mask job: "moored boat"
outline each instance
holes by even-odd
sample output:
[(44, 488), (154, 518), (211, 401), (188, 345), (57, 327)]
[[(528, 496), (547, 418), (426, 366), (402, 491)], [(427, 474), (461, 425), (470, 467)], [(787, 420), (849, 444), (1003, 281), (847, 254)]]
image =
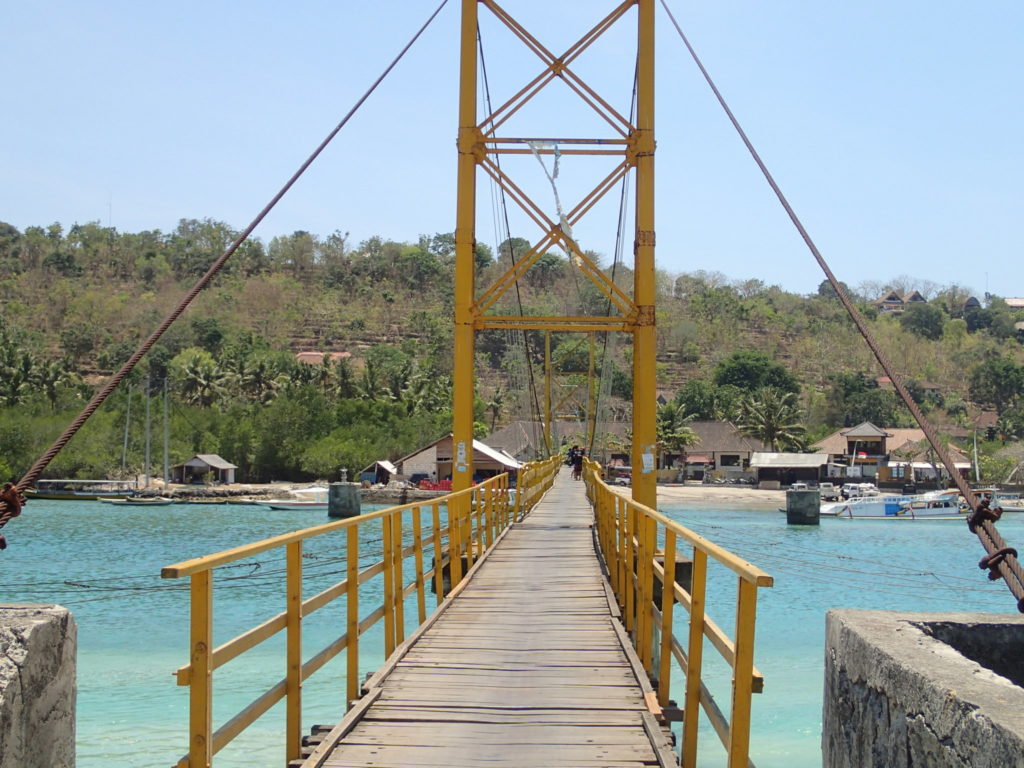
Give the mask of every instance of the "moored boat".
[(125, 499), (137, 493), (137, 483), (133, 480), (89, 480), (67, 479), (44, 479), (37, 480), (34, 487), (25, 490), (25, 496), (30, 499), (57, 500), (78, 500)]
[(99, 499), (103, 503), (128, 506), (146, 507), (155, 506), (165, 506), (174, 503), (174, 499), (163, 497), (146, 497), (137, 496), (118, 499)]
[(277, 510), (328, 509), (328, 489), (321, 486), (313, 486), (308, 488), (294, 489), (290, 491), (294, 498), (282, 499), (273, 499), (256, 502), (261, 506)]
[(821, 513), (841, 518), (854, 519), (955, 519), (964, 517), (969, 511), (956, 489), (906, 496), (878, 496), (857, 498), (828, 505), (830, 511)]

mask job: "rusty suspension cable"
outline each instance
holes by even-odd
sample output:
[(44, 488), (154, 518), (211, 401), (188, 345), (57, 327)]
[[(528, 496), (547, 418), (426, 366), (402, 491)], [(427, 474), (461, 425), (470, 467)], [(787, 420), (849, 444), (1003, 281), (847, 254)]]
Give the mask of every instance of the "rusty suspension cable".
[[(397, 55), (328, 135), (324, 139), (266, 205), (211, 266), (173, 311), (167, 315), (160, 324), (123, 365), (104, 385), (63, 432), (17, 483), (17, 489), (20, 493), (33, 484), (43, 470), (79, 430), (93, 413), (101, 406), (113, 391), (216, 275), (227, 261), (304, 173), (393, 69), (446, 5), (449, 0), (443, 0), (440, 4)], [(0, 529), (14, 516), (0, 501)]]
[(853, 304), (759, 155), (731, 110), (664, 0), (660, 0), (670, 20), (713, 93), (818, 264), (846, 310), (901, 398), (912, 414), (945, 468), (972, 510), (971, 530), (978, 536), (987, 554), (980, 566), (1000, 575), (1016, 599), (1018, 610), (1024, 613), (1024, 573), (1013, 549), (1008, 547), (996, 529), (991, 516), (979, 515), (979, 500), (963, 477), (955, 469), (951, 457), (939, 440), (933, 428), (909, 393), (887, 357), (872, 335), (863, 317)]

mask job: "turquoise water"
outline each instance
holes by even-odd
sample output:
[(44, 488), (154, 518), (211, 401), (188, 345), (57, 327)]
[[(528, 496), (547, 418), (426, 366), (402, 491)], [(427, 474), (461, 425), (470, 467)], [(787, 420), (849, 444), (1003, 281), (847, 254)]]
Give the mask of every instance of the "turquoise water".
[[(56, 602), (71, 609), (78, 627), (78, 767), (172, 765), (185, 753), (187, 742), (187, 688), (178, 688), (171, 672), (188, 661), (188, 580), (160, 580), (160, 567), (329, 520), (323, 511), (274, 511), (256, 506), (210, 505), (173, 505), (152, 509), (116, 507), (98, 502), (48, 502), (35, 500), (4, 531), (11, 546), (0, 555), (0, 602)], [(215, 646), (285, 609), (281, 580), (284, 553), (268, 553), (238, 566), (217, 569), (215, 596)], [(284, 677), (283, 639), (275, 638), (215, 673), (215, 727)], [(284, 764), (283, 706), (279, 704), (214, 759), (217, 767), (276, 766)], [(304, 715), (307, 723), (336, 721), (344, 712), (344, 657), (343, 653), (304, 684)], [(304, 589), (307, 597), (344, 578), (344, 534), (335, 533), (312, 540), (304, 549)], [(306, 659), (345, 630), (344, 601), (318, 611), (303, 623)], [(360, 656), (361, 679), (378, 667), (383, 659), (380, 631), (365, 634)], [(380, 525), (365, 525), (359, 553), (365, 566), (380, 559)], [(367, 611), (380, 603), (380, 587), (371, 581), (362, 595)]]
[[(754, 696), (751, 737), (753, 762), (760, 768), (820, 766), (821, 713), (823, 687), (825, 616), (829, 609), (846, 608), (919, 611), (1016, 613), (1015, 600), (1002, 582), (992, 583), (976, 564), (985, 552), (963, 521), (849, 520), (823, 518), (820, 526), (788, 526), (779, 512), (698, 509), (679, 505), (662, 504), (661, 512), (753, 563), (774, 577), (774, 587), (759, 590), (755, 664), (765, 677), (764, 693)], [(709, 614), (733, 636), (735, 587), (708, 598)], [(1024, 515), (1010, 515), (998, 525), (1009, 545), (1024, 543)], [(717, 737), (706, 727), (701, 735), (702, 765), (722, 765)], [(736, 580), (720, 566), (710, 572), (732, 586)], [(673, 697), (682, 698), (683, 680), (673, 679)], [(728, 685), (728, 671), (718, 664), (718, 682)], [(718, 657), (709, 644), (705, 646), (704, 660)], [(728, 697), (719, 695), (719, 703), (727, 710)]]
[[(5, 528), (11, 546), (0, 555), (0, 602), (56, 602), (72, 609), (79, 631), (78, 765), (83, 768), (171, 765), (183, 754), (187, 738), (187, 689), (177, 687), (171, 673), (187, 660), (188, 583), (159, 579), (161, 566), (326, 521), (323, 512), (274, 511), (254, 506), (180, 505), (140, 510), (97, 503), (31, 501), (24, 514)], [(824, 520), (819, 528), (787, 527), (780, 513), (662, 506), (665, 513), (763, 568), (775, 577), (775, 587), (760, 591), (756, 664), (765, 676), (765, 692), (754, 697), (753, 760), (761, 768), (820, 765), (820, 725), (825, 611), (839, 607), (913, 610), (1014, 612), (1014, 601), (1002, 584), (990, 584), (976, 565), (982, 550), (962, 522)], [(215, 643), (284, 609), (280, 578), (283, 558), (267, 553), (251, 563), (217, 571)], [(215, 673), (215, 722), (220, 723), (284, 676), (281, 642), (270, 643)], [(214, 759), (218, 768), (275, 767), (283, 763), (283, 714), (279, 705)], [(343, 712), (343, 654), (304, 685), (304, 722), (336, 721)], [(343, 538), (336, 533), (307, 546), (305, 593), (309, 595), (343, 578)], [(305, 659), (344, 629), (344, 604), (319, 611), (304, 623)], [(729, 587), (708, 597), (711, 616), (732, 635), (733, 578), (725, 576)], [(371, 633), (362, 640), (361, 677), (376, 669), (383, 657), (379, 634)], [(1024, 542), (1024, 515), (1005, 518), (999, 527), (1010, 544)], [(360, 551), (368, 563), (380, 553), (379, 526), (364, 532)], [(702, 766), (722, 764), (713, 734), (702, 734)], [(709, 677), (727, 683), (728, 672), (709, 663), (714, 654), (708, 645)], [(365, 594), (363, 606), (376, 607), (380, 598)], [(682, 680), (674, 681), (674, 692), (681, 697)]]

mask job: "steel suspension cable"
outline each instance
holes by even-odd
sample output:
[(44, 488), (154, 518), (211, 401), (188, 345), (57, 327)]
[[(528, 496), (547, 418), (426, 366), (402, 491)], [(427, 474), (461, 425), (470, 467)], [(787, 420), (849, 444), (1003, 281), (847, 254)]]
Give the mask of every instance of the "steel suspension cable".
[[(612, 335), (606, 331), (603, 337), (601, 371), (594, 406), (594, 428), (591, 432), (587, 450), (589, 456), (593, 457), (593, 448), (596, 437), (596, 421), (601, 411), (600, 403), (603, 391), (606, 397), (610, 396), (611, 378), (610, 371), (612, 364), (609, 358), (609, 342)], [(610, 279), (614, 285), (618, 268), (621, 262), (624, 242), (623, 237), (627, 207), (629, 177), (627, 173), (623, 178), (620, 193), (620, 201), (616, 235)], [(631, 125), (635, 117), (638, 81), (639, 77), (639, 64), (636, 63), (629, 115), (629, 121)], [(606, 304), (606, 315), (611, 316), (612, 301), (610, 296)]]
[(969, 525), (981, 542), (987, 554), (978, 565), (1002, 577), (1017, 601), (1018, 610), (1024, 613), (1024, 573), (1018, 560), (1016, 550), (1009, 548), (994, 526), (994, 519), (998, 519), (980, 501), (954, 466), (953, 461), (925, 416), (911, 396), (886, 355), (878, 344), (863, 318), (832, 271), (731, 110), (664, 0), (660, 3), (728, 118), (828, 280), (839, 299), (903, 401), (919, 425), (943, 465), (972, 510)]
[[(63, 432), (17, 483), (16, 490), (20, 493), (34, 483), (43, 470), (79, 430), (90, 416), (101, 406), (113, 391), (161, 337), (175, 320), (185, 311), (195, 298), (212, 280), (228, 260), (317, 158), (380, 84), (385, 79), (449, 1), (443, 0), (409, 41), (348, 112), (250, 223), (235, 239), (186, 295), (174, 310), (166, 316), (159, 325), (122, 366), (104, 385)], [(0, 501), (0, 529), (17, 513), (15, 509), (9, 509), (6, 503)]]

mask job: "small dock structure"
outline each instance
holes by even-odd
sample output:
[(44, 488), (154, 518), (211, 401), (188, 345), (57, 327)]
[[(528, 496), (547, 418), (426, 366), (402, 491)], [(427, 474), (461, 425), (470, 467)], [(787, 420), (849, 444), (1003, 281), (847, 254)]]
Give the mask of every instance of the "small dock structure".
[(437, 768), (596, 766), (676, 766), (668, 732), (656, 721), (657, 702), (646, 675), (618, 618), (618, 610), (595, 551), (592, 509), (585, 496), (585, 486), (562, 471), (549, 492), (525, 520), (511, 527), (453, 592), (440, 610), (413, 634), (363, 686), (363, 696), (335, 728), (313, 735), (311, 755), (290, 765), (305, 768), (349, 768), (369, 766), (409, 766)]

